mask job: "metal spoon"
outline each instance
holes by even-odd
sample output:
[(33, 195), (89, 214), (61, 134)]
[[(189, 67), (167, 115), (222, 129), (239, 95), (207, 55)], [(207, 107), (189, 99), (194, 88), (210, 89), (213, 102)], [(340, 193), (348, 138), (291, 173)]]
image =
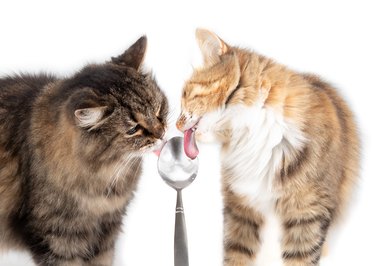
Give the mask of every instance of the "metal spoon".
[(175, 227), (174, 250), (174, 266), (189, 266), (186, 229), (181, 190), (191, 184), (196, 177), (198, 170), (198, 160), (197, 158), (193, 160), (187, 157), (184, 151), (183, 137), (174, 137), (167, 142), (162, 149), (158, 161), (158, 171), (162, 178), (166, 183), (177, 191), (176, 213), (175, 218)]

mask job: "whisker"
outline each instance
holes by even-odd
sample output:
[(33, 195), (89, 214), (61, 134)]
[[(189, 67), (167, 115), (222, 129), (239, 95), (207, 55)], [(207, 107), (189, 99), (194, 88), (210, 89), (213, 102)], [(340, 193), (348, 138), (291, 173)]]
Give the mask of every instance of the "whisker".
[[(123, 172), (123, 176), (127, 176), (129, 172), (130, 171), (132, 170), (134, 166), (138, 161), (139, 160), (131, 160), (131, 164), (127, 166), (128, 165), (124, 165)], [(135, 172), (136, 174), (139, 168), (141, 163), (139, 163), (135, 171), (134, 170), (134, 174)]]
[(138, 164), (136, 169), (134, 173), (136, 174), (138, 171), (142, 163), (142, 162), (141, 160)]
[(173, 109), (169, 111), (167, 116), (172, 116), (176, 114), (176, 108), (173, 108)]
[(131, 158), (125, 158), (119, 160), (114, 167), (115, 170), (114, 171), (112, 175), (109, 179), (111, 181), (108, 189), (106, 197), (109, 197), (109, 195), (115, 186), (118, 180), (118, 178), (119, 174), (124, 167), (131, 161)]

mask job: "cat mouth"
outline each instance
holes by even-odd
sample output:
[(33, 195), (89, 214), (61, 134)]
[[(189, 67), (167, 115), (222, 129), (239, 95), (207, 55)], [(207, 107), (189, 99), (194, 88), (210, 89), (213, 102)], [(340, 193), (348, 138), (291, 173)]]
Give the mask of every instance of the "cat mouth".
[(154, 154), (155, 154), (158, 158), (166, 142), (166, 140), (164, 139), (162, 140), (155, 141), (157, 142), (150, 147), (150, 148)]
[(200, 117), (197, 122), (195, 124), (191, 129), (194, 131), (196, 131), (199, 125), (199, 123), (201, 119)]

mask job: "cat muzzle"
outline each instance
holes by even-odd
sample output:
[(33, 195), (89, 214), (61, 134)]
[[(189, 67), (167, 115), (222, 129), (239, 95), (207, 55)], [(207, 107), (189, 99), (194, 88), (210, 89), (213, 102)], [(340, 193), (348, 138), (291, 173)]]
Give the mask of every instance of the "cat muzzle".
[(194, 131), (195, 131), (197, 127), (200, 120), (200, 117), (195, 117), (194, 115), (186, 114), (182, 113), (178, 119), (176, 125), (177, 129), (183, 132), (184, 132), (187, 130), (191, 129)]

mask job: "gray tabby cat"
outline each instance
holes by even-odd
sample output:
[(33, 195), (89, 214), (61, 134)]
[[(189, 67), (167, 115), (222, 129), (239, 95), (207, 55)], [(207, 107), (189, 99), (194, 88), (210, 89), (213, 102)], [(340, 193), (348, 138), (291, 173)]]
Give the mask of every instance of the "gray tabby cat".
[(131, 199), (141, 172), (142, 155), (153, 148), (163, 137), (167, 125), (166, 118), (168, 111), (167, 99), (151, 76), (140, 71), (140, 66), (144, 57), (147, 42), (146, 37), (142, 37), (123, 54), (104, 64), (87, 66), (70, 78), (62, 79), (47, 75), (23, 75), (4, 78), (0, 79), (0, 248), (26, 248), (31, 252), (34, 260), (38, 265), (112, 265), (115, 241), (121, 226), (122, 218)]

